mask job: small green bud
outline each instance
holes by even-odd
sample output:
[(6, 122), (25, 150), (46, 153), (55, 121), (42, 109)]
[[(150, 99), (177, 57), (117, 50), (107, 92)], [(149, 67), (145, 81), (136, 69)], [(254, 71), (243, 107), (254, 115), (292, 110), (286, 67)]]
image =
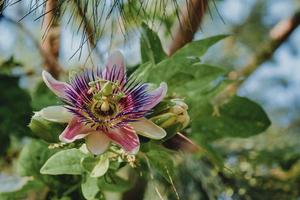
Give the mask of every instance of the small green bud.
[(167, 133), (167, 137), (164, 139), (168, 139), (172, 137), (179, 131), (180, 131), (186, 127), (187, 127), (190, 121), (190, 118), (187, 111), (188, 107), (186, 103), (181, 99), (168, 99), (170, 100), (165, 100), (158, 105), (154, 110), (156, 111), (154, 114), (150, 116), (150, 120), (152, 121), (159, 126), (165, 129)]
[(166, 128), (172, 125), (176, 122), (177, 118), (177, 115), (172, 113), (165, 113), (160, 115), (150, 118), (152, 119), (149, 119), (157, 125), (163, 128)]
[(185, 113), (185, 109), (178, 105), (176, 105), (170, 108), (170, 112), (175, 114), (178, 115), (183, 113), (184, 111)]
[(184, 112), (179, 115), (178, 114), (177, 121), (178, 123), (182, 124), (182, 128), (184, 128), (189, 124), (190, 120), (190, 118), (186, 110)]
[(177, 105), (184, 109), (184, 110), (188, 110), (188, 105), (182, 100), (184, 99), (173, 99), (170, 101)]

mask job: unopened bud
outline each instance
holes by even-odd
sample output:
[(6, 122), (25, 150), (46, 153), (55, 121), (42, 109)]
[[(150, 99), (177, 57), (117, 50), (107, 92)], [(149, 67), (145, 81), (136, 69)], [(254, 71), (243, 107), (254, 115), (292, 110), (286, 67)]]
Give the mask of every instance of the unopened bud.
[(171, 102), (173, 102), (177, 105), (181, 107), (182, 109), (187, 110), (188, 110), (188, 105), (181, 99), (172, 99)]
[(159, 126), (163, 128), (166, 128), (172, 125), (176, 122), (177, 118), (177, 115), (172, 113), (164, 113), (166, 114), (162, 114), (157, 116), (150, 119), (152, 121)]
[(177, 120), (178, 123), (182, 124), (182, 129), (186, 127), (189, 123), (190, 122), (190, 118), (187, 112), (188, 111), (184, 111), (182, 114), (178, 115)]
[(190, 118), (187, 111), (188, 109), (188, 105), (182, 100), (184, 99), (167, 99), (163, 101), (154, 109), (154, 113), (150, 116), (150, 120), (152, 121), (159, 126), (165, 129), (167, 133), (167, 137), (165, 137), (165, 139), (169, 139), (170, 138), (179, 131), (180, 131), (186, 127), (187, 127), (190, 121)]
[(185, 110), (185, 109), (178, 105), (176, 105), (170, 108), (170, 112), (178, 115), (183, 113)]

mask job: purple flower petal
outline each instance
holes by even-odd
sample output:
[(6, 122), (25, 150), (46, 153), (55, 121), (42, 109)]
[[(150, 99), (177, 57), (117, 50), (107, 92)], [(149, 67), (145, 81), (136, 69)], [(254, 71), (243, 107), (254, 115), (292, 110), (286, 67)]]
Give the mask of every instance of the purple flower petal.
[(81, 139), (85, 137), (91, 133), (89, 132), (95, 131), (95, 130), (88, 126), (81, 123), (77, 117), (74, 117), (69, 123), (68, 125), (58, 138), (63, 142), (70, 143), (78, 139)]
[(162, 82), (158, 88), (150, 92), (149, 93), (150, 100), (144, 106), (143, 104), (142, 110), (149, 110), (153, 108), (155, 106), (161, 101), (162, 101), (165, 96), (166, 96), (167, 90), (167, 84), (164, 82)]
[(107, 136), (115, 143), (121, 146), (124, 150), (128, 152), (128, 153), (135, 154), (138, 152), (140, 144), (139, 139), (135, 131), (132, 127), (128, 126), (124, 126), (120, 128), (109, 129), (106, 133)]
[(48, 88), (59, 97), (61, 98), (65, 98), (65, 92), (68, 86), (68, 84), (64, 82), (58, 81), (53, 78), (51, 74), (46, 71), (43, 71), (42, 74), (43, 79)]
[(125, 84), (126, 80), (126, 72), (124, 58), (121, 52), (119, 51), (115, 51), (108, 59), (108, 61), (103, 72), (102, 73), (102, 78), (106, 80), (110, 80), (110, 81), (114, 82), (118, 80), (122, 87)]

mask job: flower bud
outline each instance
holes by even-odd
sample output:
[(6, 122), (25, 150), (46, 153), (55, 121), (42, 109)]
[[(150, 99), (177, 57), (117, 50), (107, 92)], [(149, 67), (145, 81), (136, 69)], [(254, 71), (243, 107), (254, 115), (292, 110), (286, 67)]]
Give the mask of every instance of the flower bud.
[(166, 113), (159, 115), (155, 117), (151, 118), (151, 121), (155, 123), (157, 125), (163, 128), (166, 128), (172, 125), (176, 122), (177, 118), (177, 115), (172, 113)]
[(167, 136), (163, 139), (166, 140), (174, 136), (177, 132), (182, 130), (183, 129), (189, 124), (190, 120), (190, 118), (187, 111), (188, 107), (187, 104), (184, 103), (182, 99), (173, 99), (169, 100), (166, 100), (160, 103), (154, 110), (154, 114), (150, 116), (150, 120), (167, 131)]

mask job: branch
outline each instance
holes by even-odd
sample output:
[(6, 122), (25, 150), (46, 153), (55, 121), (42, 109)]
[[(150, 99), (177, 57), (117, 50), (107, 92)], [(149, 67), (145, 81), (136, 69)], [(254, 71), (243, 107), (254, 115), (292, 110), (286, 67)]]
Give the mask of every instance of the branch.
[(46, 13), (44, 17), (43, 22), (44, 40), (41, 47), (43, 49), (42, 54), (46, 54), (43, 56), (46, 57), (50, 56), (52, 58), (50, 59), (44, 59), (44, 61), (45, 69), (55, 77), (57, 78), (62, 70), (62, 69), (58, 63), (59, 50), (60, 42), (60, 28), (57, 21), (57, 8), (58, 10), (57, 0), (47, 0), (45, 9), (45, 13)]
[(179, 21), (179, 26), (176, 31), (174, 38), (170, 46), (169, 55), (171, 55), (175, 52), (193, 39), (194, 35), (198, 29), (202, 20), (206, 10), (208, 7), (208, 0), (189, 0), (186, 5), (182, 11), (181, 10), (182, 15)]
[(215, 107), (215, 114), (219, 115), (218, 111), (218, 107), (228, 101), (237, 91), (239, 87), (256, 69), (260, 67), (260, 65), (270, 59), (278, 48), (283, 44), (300, 24), (300, 11), (297, 11), (291, 18), (284, 20), (280, 22), (270, 31), (269, 36), (269, 40), (265, 44), (262, 49), (251, 58), (249, 63), (239, 70), (235, 70), (229, 73), (228, 78), (236, 82), (229, 85), (221, 92), (215, 97), (212, 103)]
[[(169, 55), (171, 55), (186, 44), (193, 40), (194, 35), (198, 29), (206, 11), (208, 7), (208, 0), (189, 0), (183, 10), (181, 11), (182, 15), (179, 21), (179, 26), (176, 31), (175, 36), (170, 46)], [(191, 153), (202, 152), (205, 150), (194, 143), (189, 139), (182, 134), (178, 133), (171, 139), (164, 144), (167, 147), (171, 149), (182, 150)]]
[(8, 22), (16, 26), (27, 35), (31, 39), (38, 50), (44, 61), (44, 63), (48, 63), (52, 66), (54, 66), (57, 68), (62, 69), (62, 68), (55, 57), (51, 54), (50, 54), (42, 48), (41, 44), (36, 40), (34, 35), (26, 28), (20, 23), (6, 16), (4, 16), (4, 19)]

